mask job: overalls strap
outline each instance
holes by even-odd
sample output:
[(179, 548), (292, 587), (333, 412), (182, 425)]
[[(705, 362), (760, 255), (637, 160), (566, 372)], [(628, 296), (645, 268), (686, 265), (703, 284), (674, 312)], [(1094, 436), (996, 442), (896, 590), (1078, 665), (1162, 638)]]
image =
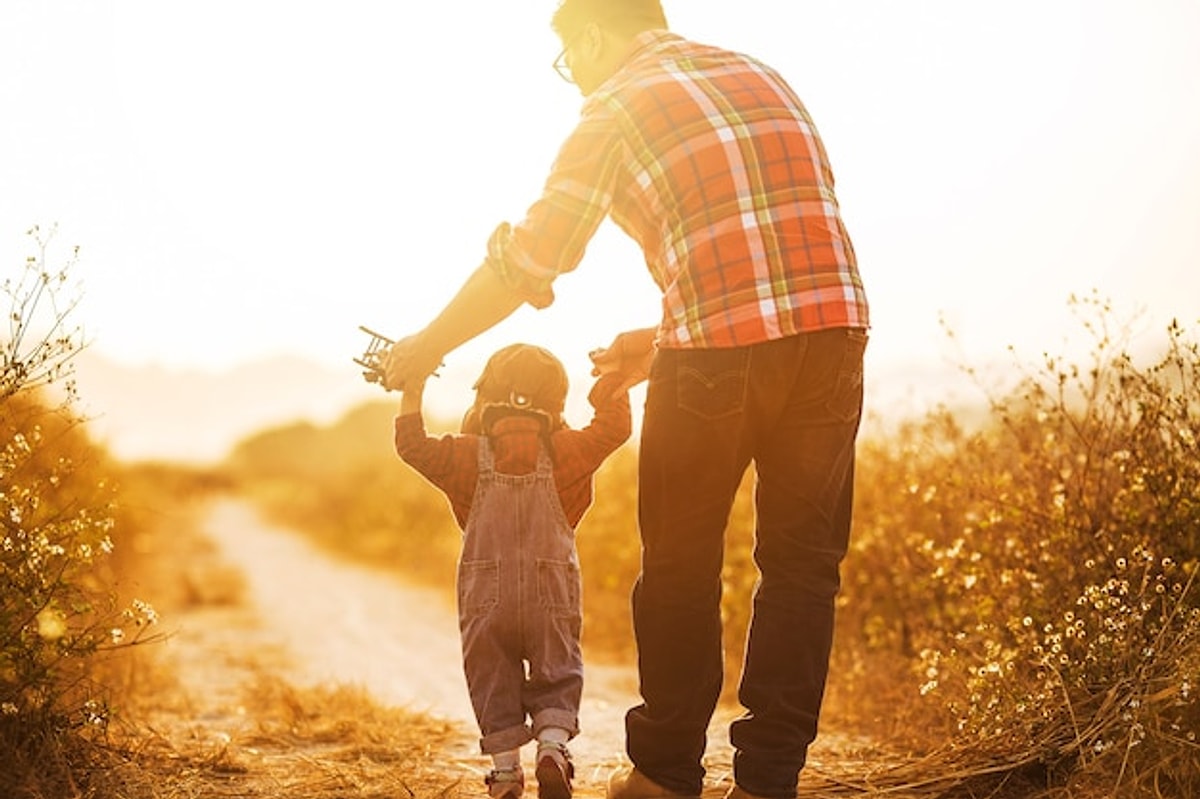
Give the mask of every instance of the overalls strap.
[(478, 471), (480, 477), (484, 477), (491, 478), (494, 473), (494, 459), (490, 444), (489, 438), (485, 435), (479, 436), (478, 457)]

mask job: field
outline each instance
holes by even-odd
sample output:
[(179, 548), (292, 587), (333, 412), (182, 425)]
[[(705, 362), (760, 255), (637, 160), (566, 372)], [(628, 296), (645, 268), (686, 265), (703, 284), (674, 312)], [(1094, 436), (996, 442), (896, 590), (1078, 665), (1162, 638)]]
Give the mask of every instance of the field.
[[(871, 741), (864, 750), (822, 750), (822, 767), (801, 781), (805, 796), (1187, 797), (1200, 790), (1200, 603), (1194, 583), (1200, 550), (1200, 351), (1180, 325), (1169, 327), (1154, 358), (1134, 359), (1105, 303), (1093, 298), (1076, 303), (1093, 354), (1081, 364), (1050, 356), (1035, 364), (1015, 363), (1023, 379), (998, 394), (981, 385), (981, 405), (967, 411), (935, 408), (922, 417), (869, 426), (860, 441), (852, 550), (844, 565), (835, 649), (823, 725), (828, 741)], [(472, 794), (479, 787), (462, 779), (462, 745), (473, 733), (403, 711), (345, 687), (291, 685), (270, 646), (236, 645), (255, 633), (240, 575), (213, 555), (195, 525), (212, 500), (232, 496), (255, 504), (272, 522), (300, 532), (331, 558), (373, 565), (406, 582), (450, 593), (459, 537), (443, 497), (396, 459), (390, 443), (393, 403), (366, 404), (330, 426), (293, 425), (267, 430), (242, 442), (216, 470), (115, 463), (86, 436), (86, 424), (42, 402), (35, 390), (3, 392), (4, 588), (0, 635), (0, 761), (8, 764), (0, 794), (13, 797), (360, 796)], [(620, 449), (597, 476), (597, 500), (577, 532), (585, 583), (585, 651), (596, 667), (633, 663), (627, 596), (638, 571), (635, 444)], [(753, 585), (753, 472), (744, 482), (728, 528), (724, 590), (728, 700), (732, 700)], [(208, 633), (181, 650), (161, 638), (182, 617)], [(227, 654), (223, 669), (196, 670), (214, 651)]]
[[(1200, 531), (1200, 356), (1180, 326), (1166, 330), (1157, 359), (1141, 364), (1126, 353), (1121, 326), (1103, 301), (1093, 297), (1073, 301), (1082, 332), (1092, 343), (1090, 359), (1080, 365), (1047, 355), (1041, 364), (1015, 364), (1023, 379), (997, 396), (981, 385), (981, 407), (968, 412), (939, 409), (865, 436), (860, 444), (853, 550), (846, 562), (826, 725), (869, 735), (914, 756), (916, 775), (904, 767), (885, 779), (899, 783), (931, 782), (931, 791), (971, 785), (1055, 788), (1188, 793), (1197, 777), (1198, 603), (1194, 584)], [(229, 461), (231, 478), (277, 516), (347, 557), (390, 563), (413, 579), (450, 587), (458, 535), (440, 495), (397, 461), (390, 448), (391, 405), (364, 405), (327, 430), (301, 426), (268, 431), (241, 444)], [(597, 475), (597, 501), (577, 532), (585, 583), (585, 645), (594, 658), (609, 661), (631, 660), (627, 599), (637, 568), (635, 448), (630, 444)], [(727, 695), (734, 689), (753, 583), (751, 474), (747, 475), (728, 528), (725, 579)]]

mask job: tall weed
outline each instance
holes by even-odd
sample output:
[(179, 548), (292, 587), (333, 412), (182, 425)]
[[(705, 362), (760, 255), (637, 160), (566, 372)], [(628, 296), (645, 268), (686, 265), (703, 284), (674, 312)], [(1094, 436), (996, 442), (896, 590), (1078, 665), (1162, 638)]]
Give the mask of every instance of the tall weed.
[(905, 710), (980, 763), (1003, 763), (1037, 774), (1050, 785), (1096, 781), (1115, 791), (1157, 790), (1181, 796), (1200, 787), (1200, 700), (1200, 595), (1195, 585), (1200, 531), (1200, 353), (1179, 324), (1171, 324), (1158, 360), (1142, 366), (1129, 355), (1106, 302), (1094, 297), (1072, 300), (1093, 347), (1090, 361), (1081, 366), (1047, 355), (1039, 369), (1026, 372), (1015, 391), (990, 400), (990, 415), (973, 431), (945, 410), (906, 425), (893, 438), (864, 442), (855, 538), (842, 603), (842, 633), (878, 659), (912, 664), (914, 693)]
[(68, 317), (76, 302), (64, 298), (67, 267), (51, 271), (44, 260), (49, 237), (31, 230), (40, 254), (27, 260), (17, 277), (4, 280), (3, 291), (9, 302), (7, 337), (0, 339), (0, 758), (1, 795), (74, 795), (99, 750), (78, 744), (102, 739), (110, 718), (107, 692), (94, 678), (95, 664), (108, 652), (145, 640), (156, 615), (149, 605), (138, 600), (124, 608), (118, 606), (107, 559), (113, 548), (115, 497), (112, 463), (87, 437), (80, 419), (70, 412), (74, 394), (69, 385), (62, 402), (51, 402), (44, 389), (52, 383), (70, 382), (69, 361), (82, 344)]

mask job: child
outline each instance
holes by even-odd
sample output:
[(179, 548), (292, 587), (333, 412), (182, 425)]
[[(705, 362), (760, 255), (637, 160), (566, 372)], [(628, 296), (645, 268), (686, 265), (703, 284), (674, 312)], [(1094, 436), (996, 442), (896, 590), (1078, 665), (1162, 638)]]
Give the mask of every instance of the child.
[(462, 435), (426, 436), (421, 411), (422, 385), (405, 391), (395, 425), (395, 446), (400, 457), (446, 494), (464, 536), (458, 569), (458, 608), (465, 674), (475, 714), (481, 729), (481, 752), (492, 756), (493, 768), (485, 779), (491, 799), (518, 799), (525, 788), (519, 748), (532, 739), (538, 740), (535, 771), (540, 799), (571, 799), (574, 770), (566, 743), (577, 734), (583, 672), (581, 649), (581, 584), (573, 530), (592, 501), (592, 474), (631, 433), (630, 405), (619, 374), (607, 374), (596, 381), (588, 398), (596, 411), (592, 422), (582, 430), (569, 430), (562, 417), (568, 383), (563, 365), (545, 349), (526, 344), (513, 344), (493, 354), (475, 385), (476, 400), (462, 421)]

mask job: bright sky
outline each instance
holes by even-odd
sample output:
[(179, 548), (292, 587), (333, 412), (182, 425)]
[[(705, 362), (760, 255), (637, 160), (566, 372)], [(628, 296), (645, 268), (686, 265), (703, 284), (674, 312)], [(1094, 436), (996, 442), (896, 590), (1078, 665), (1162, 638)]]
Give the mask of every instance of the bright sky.
[[(364, 344), (359, 323), (399, 336), (425, 324), (481, 260), (487, 236), (499, 221), (520, 219), (579, 110), (580, 96), (549, 69), (559, 45), (547, 25), (555, 0), (429, 2), (210, 0), (3, 0), (0, 11), (0, 260), (16, 267), (30, 251), (26, 228), (58, 223), (57, 255), (80, 244), (84, 300), (78, 313), (96, 350), (127, 364), (217, 367), (281, 352), (345, 366)], [(1200, 317), (1200, 8), (1196, 0), (739, 0), (665, 0), (668, 19), (680, 34), (752, 53), (781, 70), (810, 108), (832, 158), (846, 222), (856, 245), (875, 320), (869, 359), (881, 374), (954, 360), (937, 320), (946, 316), (971, 360), (1003, 359), (1007, 344), (1035, 355), (1076, 334), (1066, 296), (1096, 289), (1130, 311), (1144, 309), (1151, 335), (1174, 315), (1194, 330)], [(584, 354), (619, 330), (656, 322), (659, 299), (634, 247), (606, 225), (577, 272), (558, 281), (556, 306), (540, 312), (527, 309), (451, 358), (476, 362), (499, 346), (519, 338), (550, 346), (574, 369), (586, 370)]]

